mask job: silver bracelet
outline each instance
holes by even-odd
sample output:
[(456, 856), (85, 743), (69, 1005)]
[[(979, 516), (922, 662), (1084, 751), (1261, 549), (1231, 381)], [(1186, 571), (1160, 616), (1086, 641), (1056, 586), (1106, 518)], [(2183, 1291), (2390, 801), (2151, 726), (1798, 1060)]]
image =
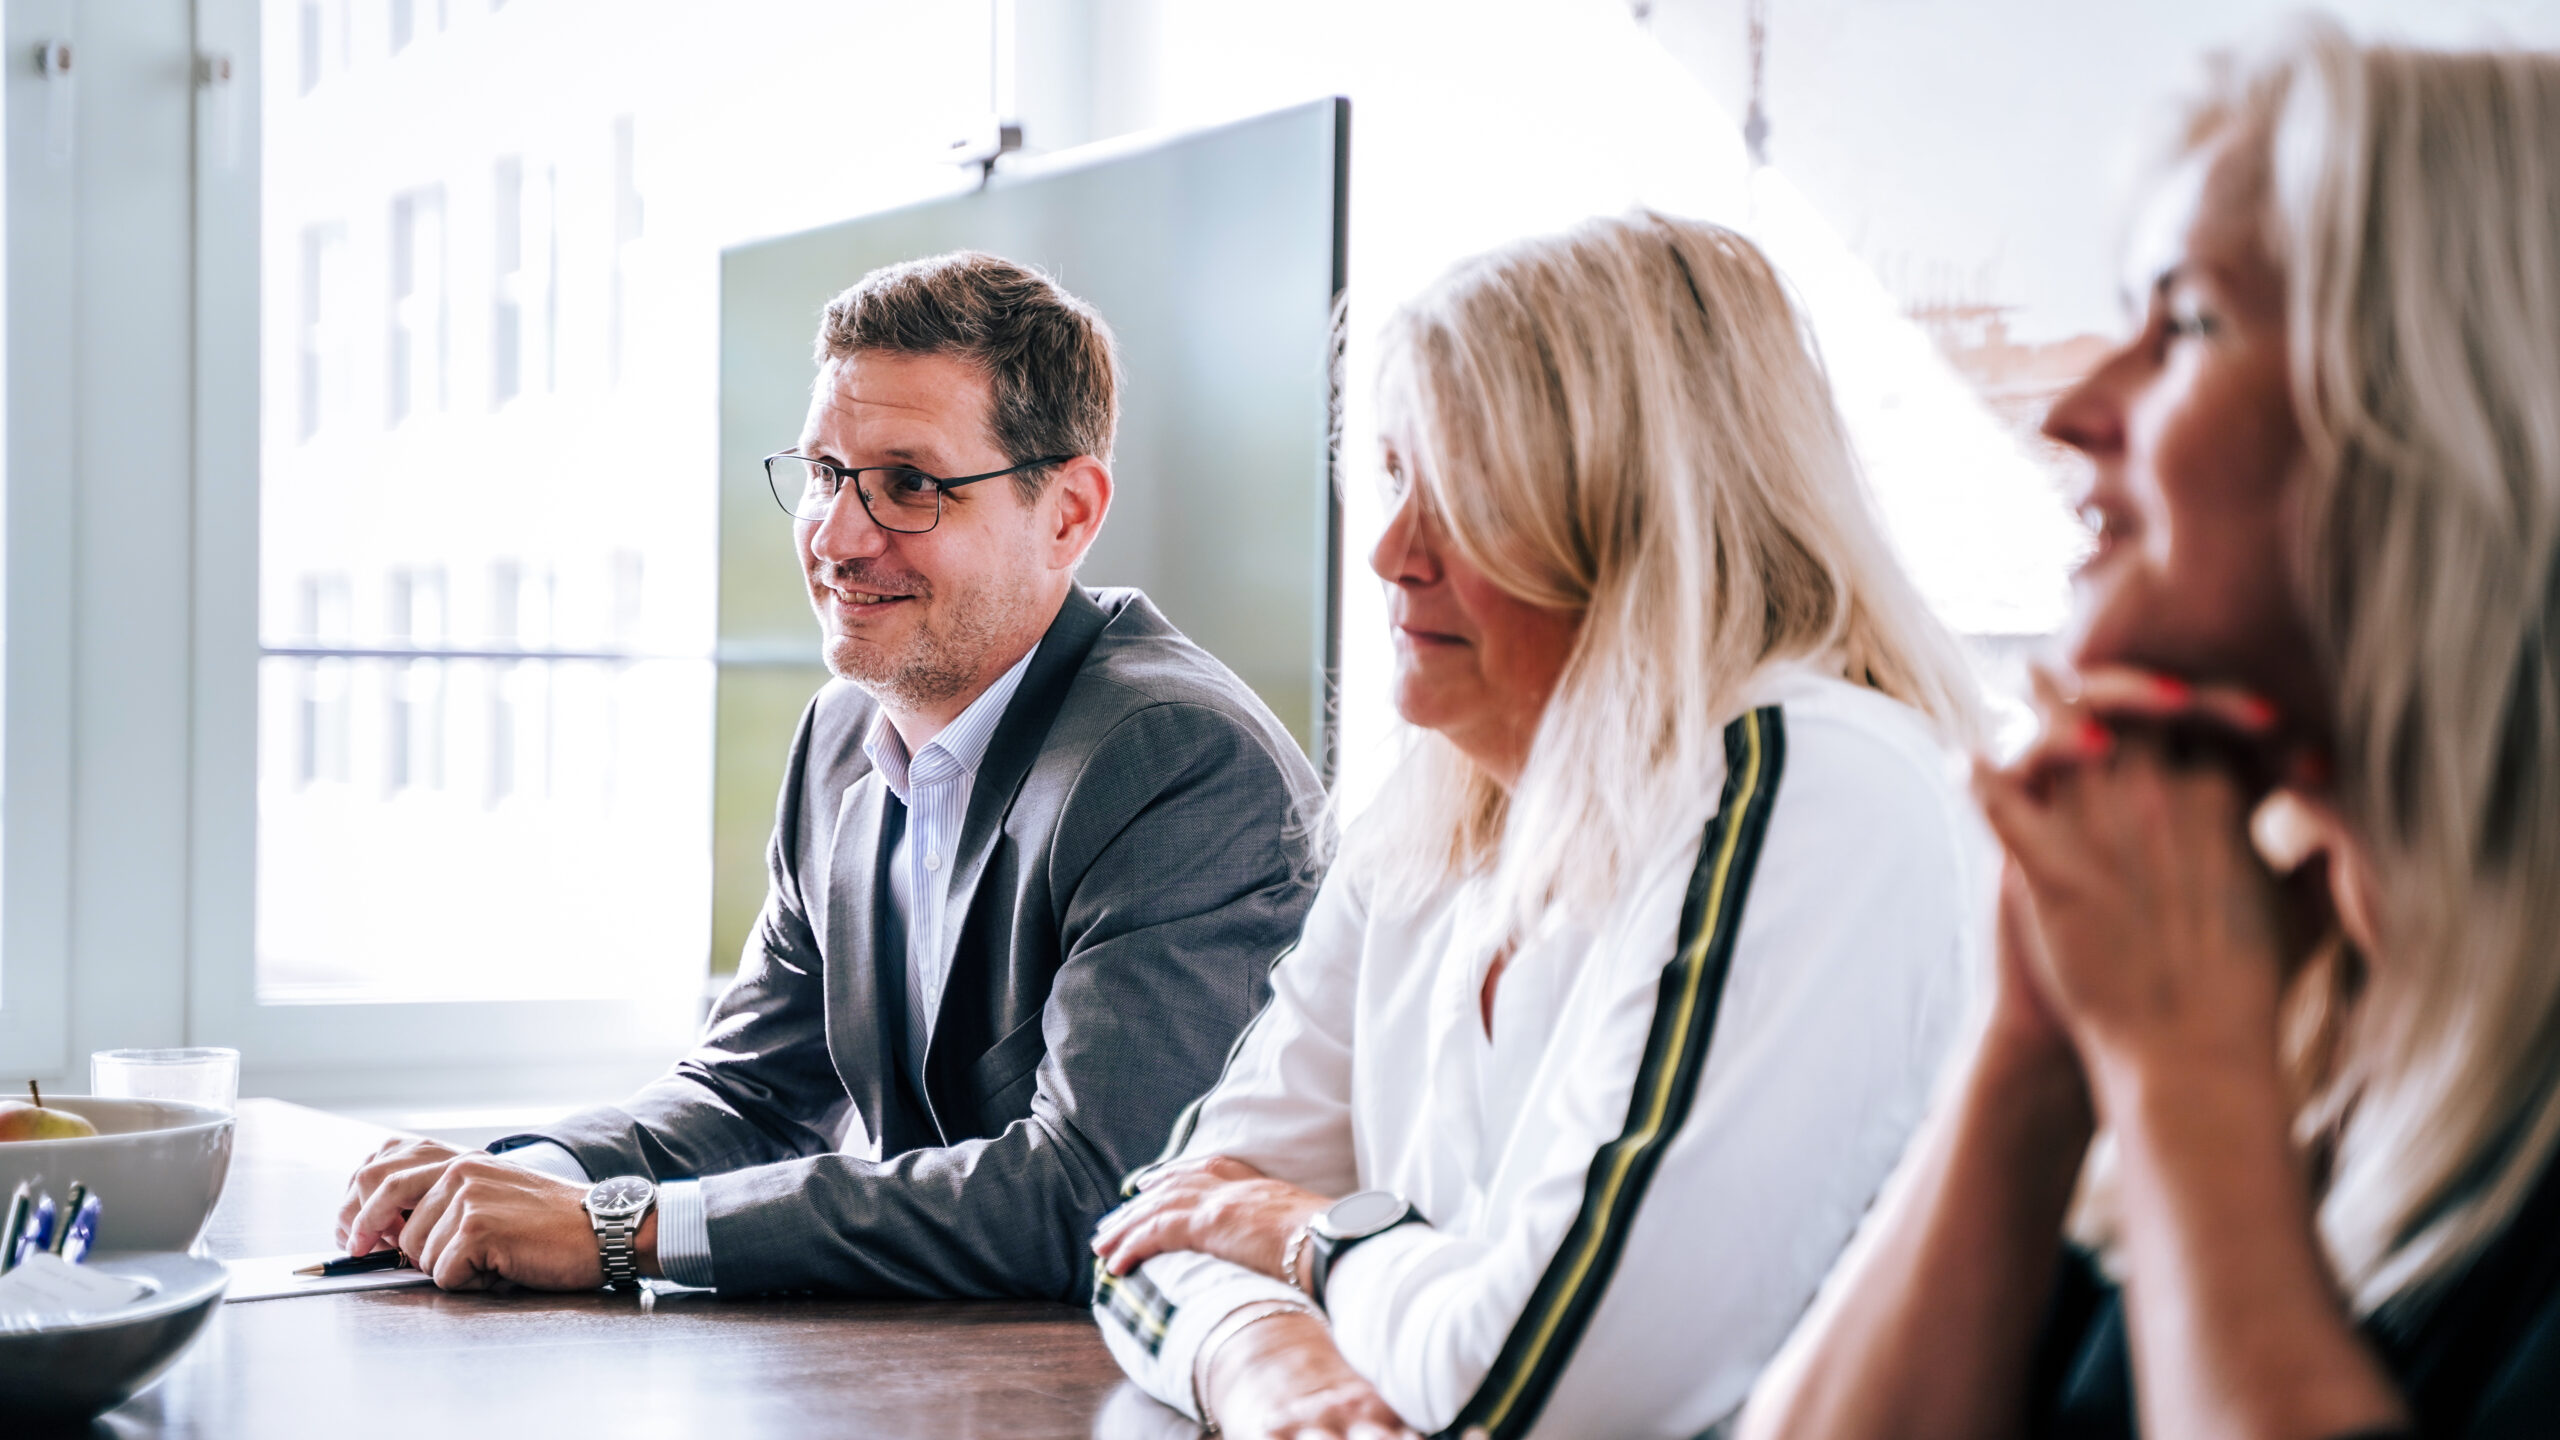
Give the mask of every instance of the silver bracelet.
[(1209, 1410), (1204, 1389), (1207, 1372), (1217, 1353), (1243, 1331), (1266, 1320), (1285, 1315), (1319, 1315), (1312, 1306), (1294, 1302), (1268, 1301), (1268, 1308), (1237, 1323), (1221, 1322), (1221, 1329), (1212, 1330), (1195, 1357), (1192, 1377), (1194, 1402), (1206, 1434), (1221, 1434), (1219, 1424)]
[(1305, 1287), (1300, 1284), (1296, 1274), (1297, 1262), (1312, 1235), (1312, 1219), (1296, 1231), (1284, 1247), (1280, 1277), (1289, 1288), (1303, 1292)]

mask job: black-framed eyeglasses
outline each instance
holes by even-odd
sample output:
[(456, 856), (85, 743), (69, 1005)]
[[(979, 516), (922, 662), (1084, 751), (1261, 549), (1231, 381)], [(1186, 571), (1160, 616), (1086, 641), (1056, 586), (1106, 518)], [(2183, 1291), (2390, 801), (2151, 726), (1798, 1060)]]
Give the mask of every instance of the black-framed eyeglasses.
[(849, 480), (871, 519), (883, 529), (901, 533), (923, 533), (935, 528), (941, 516), (943, 495), (951, 489), (989, 479), (1007, 477), (1065, 462), (1072, 456), (1044, 457), (999, 470), (961, 477), (938, 477), (907, 466), (843, 467), (824, 460), (787, 452), (766, 456), (763, 463), (773, 495), (784, 510), (798, 520), (823, 521)]

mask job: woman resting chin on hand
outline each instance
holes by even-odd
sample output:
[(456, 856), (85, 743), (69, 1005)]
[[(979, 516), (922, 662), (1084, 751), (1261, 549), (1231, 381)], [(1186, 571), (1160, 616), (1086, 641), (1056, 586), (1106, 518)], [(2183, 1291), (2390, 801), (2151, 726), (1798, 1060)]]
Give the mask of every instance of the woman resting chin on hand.
[(1094, 1238), (1100, 1327), (1124, 1367), (1153, 1396), (1238, 1436), (1696, 1434), (1733, 1412), (1902, 1151), (1967, 1008), (1967, 817), (1945, 757), (1974, 732), (1970, 681), (1873, 527), (1823, 381), (1775, 275), (1745, 239), (1709, 225), (1636, 215), (1464, 264), (1392, 323), (1382, 385), (1390, 518), (1370, 562), (1387, 589), (1410, 753), (1350, 835), (1229, 1068)]
[(2054, 406), (2045, 430), (2090, 458), (2097, 546), (2078, 576), (2077, 676), (2043, 683), (2044, 737), (2019, 763), (1978, 769), (1975, 789), (2006, 851), (1995, 1013), (1946, 1104), (1745, 1415), (1745, 1436), (2543, 1436), (2560, 1417), (2560, 591), (2560, 91), (2560, 56), (2367, 49), (2320, 29), (2229, 79), (2186, 126), (2187, 146), (2154, 197), (2135, 289), (2149, 298), (2139, 333)]

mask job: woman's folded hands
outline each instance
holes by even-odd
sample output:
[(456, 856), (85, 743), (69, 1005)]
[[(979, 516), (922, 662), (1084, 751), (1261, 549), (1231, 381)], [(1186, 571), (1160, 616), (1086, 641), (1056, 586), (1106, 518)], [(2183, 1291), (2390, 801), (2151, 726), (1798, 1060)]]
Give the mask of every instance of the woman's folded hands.
[[(1212, 1255), (1274, 1278), (1282, 1278), (1285, 1251), (1309, 1220), (1332, 1203), (1333, 1199), (1265, 1175), (1250, 1164), (1224, 1155), (1186, 1159), (1153, 1170), (1140, 1180), (1138, 1195), (1103, 1219), (1091, 1244), (1109, 1273), (1123, 1276), (1156, 1254), (1189, 1251)], [(1304, 1289), (1304, 1271), (1294, 1278)]]
[[(1215, 1330), (1196, 1363), (1197, 1394), (1206, 1418), (1236, 1440), (1387, 1440), (1414, 1435), (1373, 1386), (1344, 1360), (1319, 1312), (1289, 1310), (1272, 1301), (1273, 1310)], [(1101, 1222), (1092, 1247), (1109, 1273), (1123, 1276), (1158, 1253), (1200, 1252), (1305, 1288), (1305, 1256), (1288, 1253), (1313, 1217), (1332, 1203), (1332, 1198), (1268, 1176), (1254, 1166), (1228, 1156), (1208, 1156), (1168, 1164), (1141, 1178), (1137, 1195)]]
[(2014, 933), (2031, 913), (2032, 937), (2011, 937), (2043, 1005), (2071, 1036), (2094, 1085), (2107, 1090), (2110, 1070), (2236, 1062), (2273, 1079), (2280, 991), (2314, 940), (2332, 924), (2316, 862), (2293, 882), (2274, 874), (2252, 846), (2249, 817), (2272, 787), (2312, 767), (2268, 704), (2243, 692), (2112, 667), (2073, 678), (2037, 677), (2044, 732), (2028, 753), (2008, 766), (1978, 765), (1976, 792), (2010, 859), (2017, 887), (2004, 920)]
[(1409, 1440), (1416, 1434), (1340, 1354), (1323, 1319), (1311, 1312), (1282, 1314), (1237, 1328), (1203, 1360), (1199, 1392), (1205, 1413), (1230, 1440)]

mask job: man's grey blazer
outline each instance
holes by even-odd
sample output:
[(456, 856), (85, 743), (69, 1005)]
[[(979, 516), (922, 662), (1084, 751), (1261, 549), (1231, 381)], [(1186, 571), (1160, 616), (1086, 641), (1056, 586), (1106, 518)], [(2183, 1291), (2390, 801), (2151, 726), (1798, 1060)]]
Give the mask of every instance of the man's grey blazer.
[[(885, 902), (885, 869), (905, 816), (862, 750), (876, 707), (860, 689), (834, 681), (810, 704), (794, 740), (769, 853), (770, 893), (735, 980), (713, 1010), (699, 1048), (623, 1106), (581, 1113), (536, 1136), (568, 1147), (592, 1176), (701, 1177), (715, 1281), (723, 1293), (811, 1288), (871, 1295), (1084, 1297), (1090, 1282), (1089, 1236), (1125, 1174), (1154, 1158), (1182, 1106), (1213, 1083), (1234, 1040), (1267, 998), (1269, 967), (1297, 937), (1318, 876), (1319, 781), (1288, 733), (1238, 678), (1182, 635), (1138, 592), (1073, 590), (1039, 646), (978, 768), (950, 879), (949, 977), (922, 1064), (904, 1055), (905, 943)], [(865, 1125), (879, 1158), (843, 1151)]]

